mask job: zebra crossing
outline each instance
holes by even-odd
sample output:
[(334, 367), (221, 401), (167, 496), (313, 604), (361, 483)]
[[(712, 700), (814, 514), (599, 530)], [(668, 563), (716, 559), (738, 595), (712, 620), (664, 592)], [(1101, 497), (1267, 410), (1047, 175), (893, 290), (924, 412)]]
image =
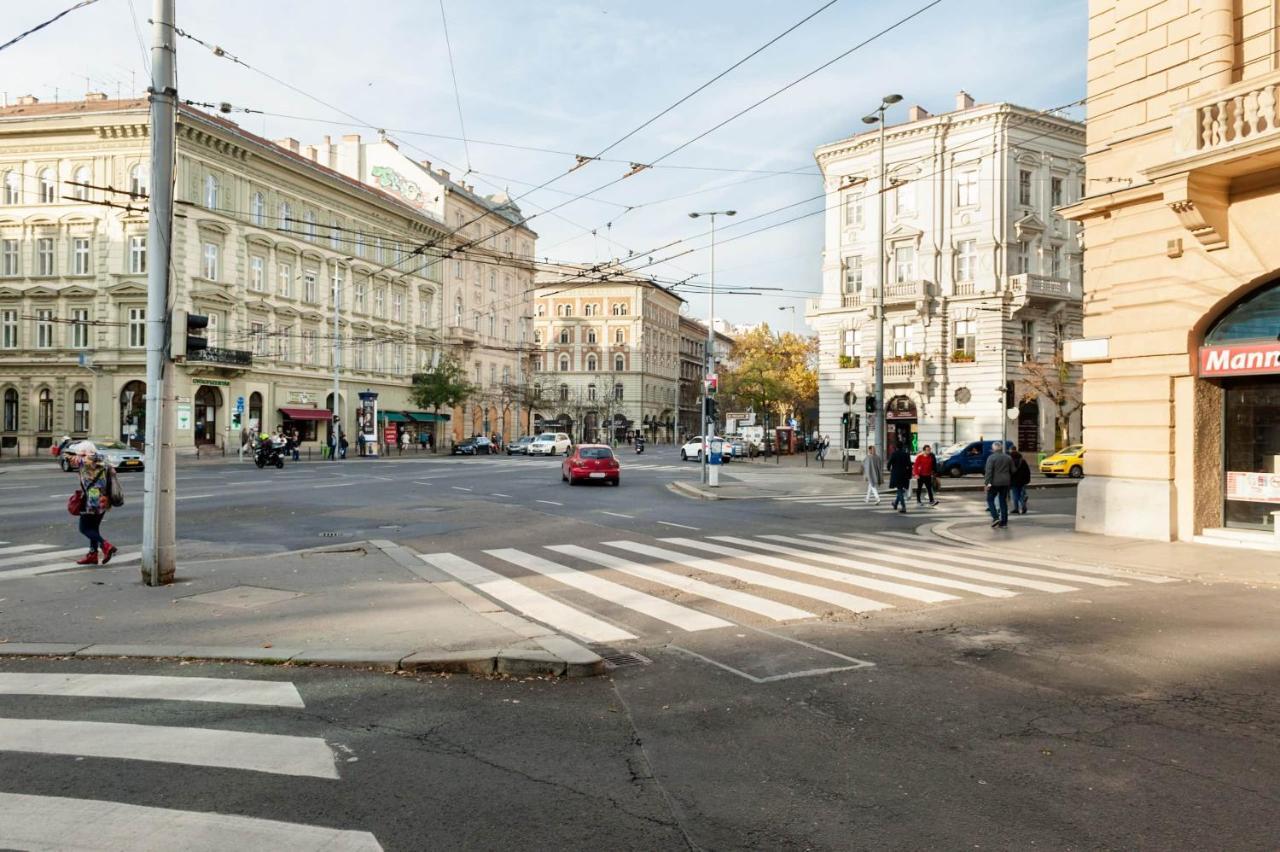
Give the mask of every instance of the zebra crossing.
[[(892, 506), (892, 491), (882, 490), (880, 503), (868, 503), (863, 493), (844, 495), (798, 496), (774, 497), (773, 502), (797, 505), (816, 506), (877, 515), (900, 514)], [(986, 516), (985, 503), (979, 500), (957, 499), (942, 499), (937, 506), (921, 505), (916, 504), (913, 497), (909, 497), (907, 515), (932, 518), (957, 518)]]
[(494, 548), (463, 554), (444, 552), (418, 554), (419, 559), (514, 611), (588, 643), (611, 644), (674, 631), (694, 633), (754, 623), (787, 623), (981, 599), (1007, 599), (1032, 593), (1055, 594), (1177, 582), (1174, 578), (976, 546), (951, 545), (911, 534), (810, 533), (671, 537), (642, 541), (622, 539), (592, 544), (553, 544), (538, 548)]
[[(87, 552), (87, 545), (81, 545), (73, 548), (61, 549), (56, 545), (45, 543), (11, 544), (6, 541), (0, 541), (0, 581), (18, 579), (54, 573), (71, 569), (83, 569), (92, 570), (93, 566), (79, 566), (74, 563)], [(141, 560), (141, 551), (118, 545), (120, 549), (106, 567), (109, 568)]]
[[(0, 754), (29, 755), (33, 761), (18, 783), (27, 783), (45, 772), (58, 772), (59, 758), (110, 760), (95, 798), (13, 792), (18, 776), (11, 776), (0, 794), (0, 849), (169, 849), (254, 852), (325, 849), (349, 852), (373, 852), (382, 848), (372, 833), (206, 811), (191, 811), (114, 801), (109, 798), (117, 787), (116, 774), (169, 765), (233, 771), (244, 785), (252, 779), (290, 779), (300, 785), (341, 783), (337, 749), (320, 737), (262, 733), (213, 728), (100, 720), (114, 713), (171, 720), (184, 706), (217, 705), (229, 715), (237, 708), (267, 712), (301, 710), (306, 706), (293, 682), (231, 678), (53, 672), (0, 672)], [(8, 704), (33, 700), (57, 718), (33, 717), (26, 702), (14, 717), (3, 712)], [(66, 704), (55, 703), (68, 698), (90, 702), (71, 705), (82, 709), (67, 719)], [(78, 765), (77, 776), (103, 771), (92, 763)], [(137, 703), (121, 708), (120, 700)], [(272, 780), (274, 790), (284, 780)]]

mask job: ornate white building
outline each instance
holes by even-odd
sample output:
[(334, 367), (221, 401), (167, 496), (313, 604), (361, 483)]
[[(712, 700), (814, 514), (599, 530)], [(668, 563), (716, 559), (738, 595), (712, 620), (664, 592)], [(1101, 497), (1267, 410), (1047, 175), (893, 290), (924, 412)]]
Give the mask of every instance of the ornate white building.
[[(1062, 341), (1079, 333), (1081, 314), (1081, 251), (1078, 226), (1055, 212), (1084, 195), (1083, 124), (1005, 103), (977, 105), (962, 91), (953, 112), (935, 116), (911, 106), (907, 122), (885, 128), (885, 402), (889, 443), (946, 445), (962, 441), (1007, 437), (1029, 452), (1053, 449), (1055, 407), (1047, 399), (1027, 399), (1026, 361), (1051, 362)], [(859, 433), (855, 457), (862, 456), (874, 431), (864, 403), (874, 392), (877, 288), (881, 287), (879, 233), (879, 129), (873, 129), (818, 148), (815, 155), (825, 181), (827, 202), (822, 296), (809, 302), (806, 316), (819, 335), (820, 430), (838, 446), (843, 414), (852, 411)], [(1069, 428), (1073, 439), (1079, 435), (1078, 414)], [(1010, 404), (1018, 409), (1012, 421), (1006, 415)]]

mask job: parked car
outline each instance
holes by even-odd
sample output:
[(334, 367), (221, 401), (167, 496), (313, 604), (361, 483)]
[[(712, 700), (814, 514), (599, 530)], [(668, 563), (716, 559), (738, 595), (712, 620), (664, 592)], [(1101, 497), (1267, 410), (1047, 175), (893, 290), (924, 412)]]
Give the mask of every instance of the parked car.
[[(119, 441), (106, 439), (93, 442), (106, 463), (120, 471), (143, 470), (145, 466), (145, 457), (143, 453)], [(69, 472), (77, 466), (75, 460), (81, 441), (73, 441), (63, 448), (59, 456), (59, 464), (62, 470)]]
[(572, 441), (566, 433), (557, 433), (545, 432), (540, 434), (529, 443), (526, 453), (531, 456), (536, 455), (545, 455), (552, 456), (560, 454), (568, 454), (573, 448)]
[(561, 465), (562, 480), (572, 485), (587, 481), (603, 481), (616, 486), (620, 484), (620, 463), (609, 446), (596, 444), (583, 444), (571, 451)]
[[(701, 461), (703, 437), (699, 436), (692, 437), (681, 447), (680, 456), (682, 461), (692, 459)], [(726, 452), (722, 453), (722, 461), (728, 462), (733, 458), (732, 443), (726, 440), (725, 442)], [(725, 440), (716, 436), (711, 436), (706, 440)]]
[(491, 442), (488, 438), (481, 436), (467, 438), (460, 442), (454, 444), (451, 453), (457, 455), (488, 455), (493, 451)]
[[(1000, 441), (983, 440), (983, 441), (965, 442), (954, 444), (937, 453), (937, 471), (952, 477), (960, 477), (966, 474), (983, 474), (986, 462), (992, 451), (992, 445)], [(1006, 452), (1017, 448), (1010, 444), (1005, 447)]]
[(507, 446), (506, 451), (506, 455), (523, 454), (528, 455), (528, 450), (529, 446), (534, 440), (533, 436), (525, 435), (518, 438)]
[(1039, 468), (1041, 473), (1048, 477), (1054, 477), (1065, 474), (1071, 478), (1082, 478), (1084, 474), (1084, 464), (1083, 460), (1086, 452), (1084, 446), (1078, 444), (1066, 447), (1045, 458), (1040, 464)]

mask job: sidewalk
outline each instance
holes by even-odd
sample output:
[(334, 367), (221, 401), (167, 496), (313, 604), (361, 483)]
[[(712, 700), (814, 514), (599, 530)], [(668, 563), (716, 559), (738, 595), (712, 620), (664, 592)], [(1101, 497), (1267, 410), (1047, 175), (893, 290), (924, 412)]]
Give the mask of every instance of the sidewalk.
[(141, 585), (137, 563), (8, 580), (0, 584), (0, 656), (50, 656), (175, 658), (348, 666), (389, 670), (588, 676), (604, 672), (604, 660), (577, 642), (506, 611), (418, 559), (413, 552), (387, 541), (373, 541), (276, 555), (178, 563), (177, 583), (157, 589)]

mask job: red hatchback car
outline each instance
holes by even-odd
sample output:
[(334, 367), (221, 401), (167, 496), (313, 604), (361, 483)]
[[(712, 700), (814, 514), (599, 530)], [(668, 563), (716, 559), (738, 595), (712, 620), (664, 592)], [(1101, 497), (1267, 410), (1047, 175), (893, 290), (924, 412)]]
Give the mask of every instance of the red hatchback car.
[(562, 464), (562, 480), (574, 485), (584, 481), (604, 481), (616, 486), (620, 484), (620, 464), (609, 446), (596, 444), (583, 444), (575, 447)]

